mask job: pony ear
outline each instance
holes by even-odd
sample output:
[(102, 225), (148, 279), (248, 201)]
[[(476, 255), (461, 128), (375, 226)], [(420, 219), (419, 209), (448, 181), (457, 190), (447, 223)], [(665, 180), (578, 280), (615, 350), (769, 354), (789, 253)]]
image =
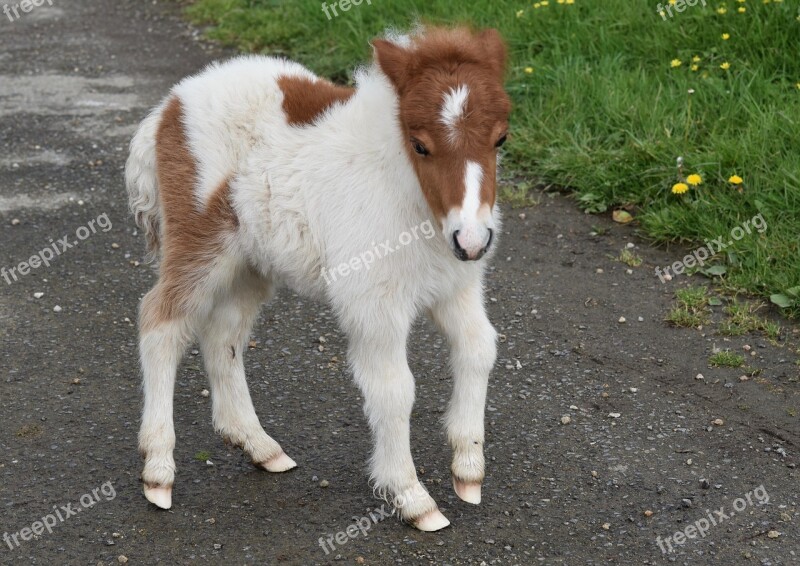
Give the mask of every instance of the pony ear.
[(374, 58), (382, 70), (387, 76), (396, 88), (398, 92), (402, 92), (408, 80), (411, 73), (412, 52), (385, 39), (376, 39), (372, 41), (372, 45), (374, 52)]
[(502, 78), (505, 72), (507, 57), (507, 47), (500, 33), (495, 29), (486, 29), (478, 34), (478, 39), (482, 44), (487, 53), (489, 63)]

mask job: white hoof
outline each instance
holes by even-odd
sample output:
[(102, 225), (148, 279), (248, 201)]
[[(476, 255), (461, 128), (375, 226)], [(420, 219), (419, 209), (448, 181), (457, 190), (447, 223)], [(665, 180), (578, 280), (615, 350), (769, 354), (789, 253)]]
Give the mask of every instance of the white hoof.
[(282, 453), (268, 461), (260, 463), (259, 466), (270, 472), (277, 473), (284, 472), (297, 467), (296, 462), (283, 452)]
[(144, 487), (144, 494), (148, 501), (162, 509), (170, 509), (172, 504), (172, 487), (150, 487), (146, 485)]
[(431, 532), (440, 530), (450, 525), (449, 520), (437, 509), (436, 509), (422, 516), (413, 523), (418, 530), (426, 532)]
[(481, 503), (481, 483), (470, 483), (461, 481), (453, 478), (453, 487), (458, 497), (465, 502), (477, 505)]

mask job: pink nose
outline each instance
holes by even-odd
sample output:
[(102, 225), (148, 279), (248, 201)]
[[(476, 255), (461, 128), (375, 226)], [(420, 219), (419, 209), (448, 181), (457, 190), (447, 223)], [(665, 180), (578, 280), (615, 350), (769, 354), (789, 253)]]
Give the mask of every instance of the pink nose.
[(493, 231), (488, 228), (488, 238), (484, 234), (482, 238), (479, 231), (475, 230), (456, 230), (453, 234), (454, 249), (457, 257), (463, 261), (480, 259), (490, 247), (493, 236)]

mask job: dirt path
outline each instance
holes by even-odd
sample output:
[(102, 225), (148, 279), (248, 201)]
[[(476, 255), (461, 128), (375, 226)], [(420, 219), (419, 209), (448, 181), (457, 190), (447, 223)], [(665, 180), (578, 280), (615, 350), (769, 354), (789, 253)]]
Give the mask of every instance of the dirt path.
[[(213, 434), (200, 359), (191, 354), (179, 373), (176, 404), (178, 482), (172, 511), (159, 513), (142, 498), (136, 440), (140, 399), (134, 322), (138, 300), (154, 281), (152, 271), (138, 264), (144, 247), (127, 214), (122, 177), (126, 146), (136, 124), (172, 83), (222, 53), (201, 44), (169, 6), (143, 1), (54, 0), (11, 22), (0, 14), (0, 267), (14, 267), (54, 243), (59, 252), (51, 262), (8, 284), (0, 278), (0, 530), (12, 541), (0, 543), (1, 564), (112, 564), (123, 554), (131, 564), (328, 564), (625, 564), (660, 563), (671, 545), (670, 559), (683, 564), (800, 564), (798, 470), (800, 390), (795, 354), (756, 335), (722, 339), (711, 326), (702, 331), (669, 328), (662, 322), (675, 289), (690, 282), (683, 276), (663, 285), (653, 274), (654, 266), (671, 264), (680, 254), (648, 249), (625, 228), (581, 213), (564, 197), (543, 195), (538, 207), (507, 212), (506, 233), (489, 279), (490, 315), (503, 336), (490, 390), (487, 437), (488, 474), (481, 507), (458, 502), (449, 486), (449, 452), (439, 424), (449, 395), (445, 346), (428, 324), (419, 324), (409, 348), (419, 389), (413, 424), (413, 451), (423, 479), (454, 527), (426, 535), (387, 519), (337, 545), (335, 535), (379, 507), (366, 482), (369, 437), (358, 394), (343, 365), (345, 346), (329, 312), (285, 292), (262, 315), (247, 362), (253, 396), (263, 423), (301, 465), (295, 472), (276, 476), (260, 472)], [(748, 364), (763, 371), (758, 377), (740, 383), (741, 370), (708, 368), (708, 358), (715, 346), (741, 351), (752, 345)], [(631, 269), (614, 259), (630, 241), (645, 264)], [(330, 537), (336, 547), (326, 555), (319, 541)], [(52, 512), (51, 526), (35, 524)]]

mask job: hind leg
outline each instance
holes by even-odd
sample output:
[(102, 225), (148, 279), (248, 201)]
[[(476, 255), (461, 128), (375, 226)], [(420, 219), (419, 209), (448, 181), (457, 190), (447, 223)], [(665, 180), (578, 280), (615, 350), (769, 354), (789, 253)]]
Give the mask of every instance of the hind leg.
[(164, 285), (160, 283), (143, 298), (140, 314), (140, 355), (143, 374), (143, 385), (144, 403), (139, 438), (139, 450), (145, 460), (142, 476), (145, 497), (152, 503), (167, 510), (171, 505), (175, 468), (173, 453), (175, 445), (175, 435), (173, 423), (173, 394), (177, 368), (190, 338), (187, 325), (184, 319), (167, 319), (162, 315), (164, 303)]
[(242, 448), (257, 466), (271, 472), (282, 472), (296, 467), (296, 463), (284, 453), (280, 445), (264, 431), (256, 414), (246, 382), (243, 358), (251, 328), (261, 305), (271, 296), (272, 284), (249, 272), (243, 272), (234, 277), (230, 290), (219, 294), (200, 327), (199, 335), (201, 348), (211, 388), (213, 419), (214, 428), (229, 442)]

